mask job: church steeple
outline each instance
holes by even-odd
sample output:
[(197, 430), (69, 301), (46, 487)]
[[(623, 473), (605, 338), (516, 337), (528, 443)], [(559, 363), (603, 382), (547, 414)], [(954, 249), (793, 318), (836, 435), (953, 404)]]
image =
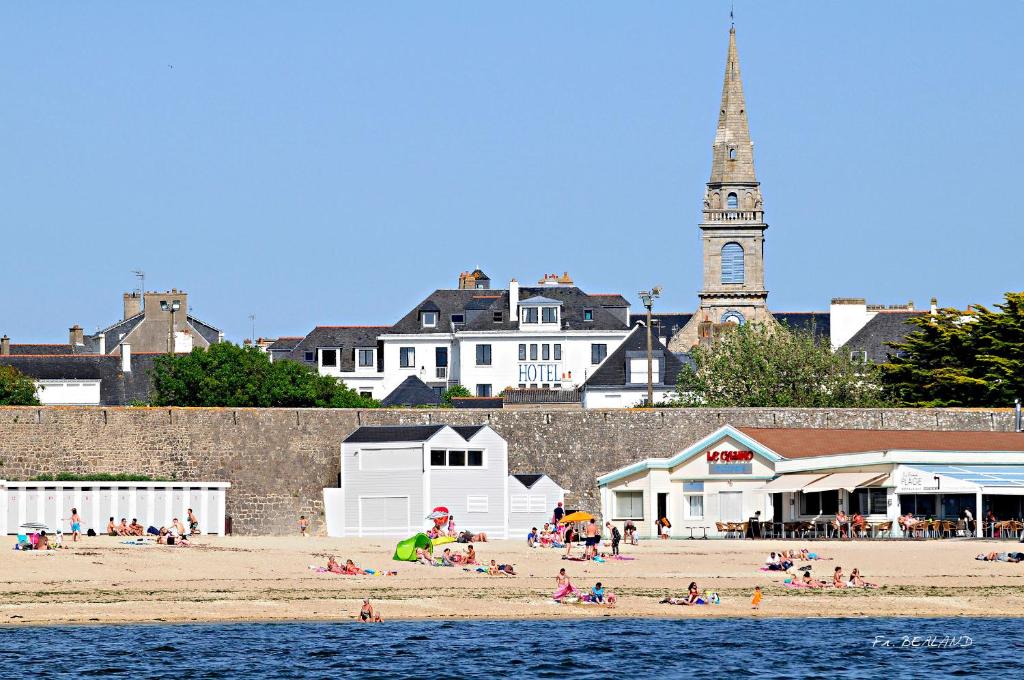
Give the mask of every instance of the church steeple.
[(713, 148), (713, 159), (710, 183), (729, 183), (733, 182), (756, 183), (753, 159), (753, 147), (750, 137), (737, 48), (735, 27), (730, 28), (728, 52), (717, 128)]
[(711, 175), (706, 187), (700, 228), (703, 256), (703, 286), (699, 292), (700, 306), (688, 324), (669, 343), (671, 351), (686, 351), (699, 342), (707, 342), (738, 324), (775, 322), (767, 308), (768, 291), (765, 285), (764, 250), (764, 233), (768, 226), (764, 221), (763, 203), (754, 168), (753, 153), (739, 63), (735, 27), (729, 31), (729, 44), (717, 126), (714, 139)]

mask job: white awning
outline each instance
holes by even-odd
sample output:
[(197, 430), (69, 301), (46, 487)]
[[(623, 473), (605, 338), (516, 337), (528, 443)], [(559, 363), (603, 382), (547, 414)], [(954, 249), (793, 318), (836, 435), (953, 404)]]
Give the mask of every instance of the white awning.
[(841, 473), (833, 473), (819, 479), (803, 487), (803, 492), (825, 491), (843, 489), (851, 492), (857, 488), (868, 486), (887, 477), (889, 472), (881, 473), (877, 472)]
[(785, 474), (769, 482), (759, 490), (772, 493), (793, 492), (801, 490), (806, 486), (821, 478), (826, 476), (825, 473), (817, 473), (793, 474)]

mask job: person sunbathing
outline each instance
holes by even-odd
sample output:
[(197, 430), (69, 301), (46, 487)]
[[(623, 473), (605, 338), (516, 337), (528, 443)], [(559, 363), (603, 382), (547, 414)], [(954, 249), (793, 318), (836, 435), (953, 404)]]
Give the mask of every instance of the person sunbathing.
[(130, 535), (128, 526), (126, 518), (122, 518), (119, 525), (116, 529), (117, 535), (122, 536), (126, 536)]
[(487, 570), (487, 575), (499, 575), (499, 569), (496, 560), (492, 559), (489, 564)]
[(451, 567), (455, 564), (452, 558), (451, 548), (445, 548), (440, 559), (440, 565), (442, 566)]
[(349, 575), (362, 575), (366, 574), (366, 571), (358, 567), (354, 563), (352, 559), (348, 559), (343, 569), (342, 573)]
[(488, 542), (487, 534), (483, 532), (471, 535), (469, 540), (473, 542)]
[(473, 565), (478, 564), (477, 560), (477, 556), (475, 552), (474, 546), (472, 544), (468, 544), (464, 560), (464, 564)]
[(167, 544), (168, 531), (167, 531), (166, 527), (161, 527), (158, 532), (157, 538), (156, 540), (157, 544)]
[(700, 591), (695, 581), (691, 583), (688, 588), (688, 592), (686, 596), (682, 598), (671, 597), (667, 597), (659, 602), (675, 605), (688, 605), (704, 604), (700, 597)]
[(144, 532), (142, 525), (138, 523), (137, 518), (134, 518), (128, 528), (129, 534), (127, 535), (136, 536), (143, 536)]
[(114, 517), (110, 517), (106, 530), (107, 535), (112, 536), (117, 536), (117, 525), (115, 524)]
[(578, 594), (578, 589), (572, 583), (571, 578), (567, 575), (566, 571), (563, 567), (556, 578), (556, 590), (552, 596), (555, 601), (560, 601), (570, 595)]
[(414, 551), (418, 562), (424, 564), (433, 565), (433, 560), (432, 549), (425, 547), (419, 547)]
[(841, 588), (845, 587), (846, 583), (846, 579), (844, 577), (841, 566), (836, 566), (834, 570), (833, 579), (833, 586), (837, 588)]
[(799, 583), (805, 587), (814, 588), (823, 588), (827, 585), (823, 582), (812, 578), (810, 572), (806, 571), (803, 576)]
[(35, 550), (47, 550), (50, 548), (49, 543), (49, 539), (45, 531), (39, 531), (38, 539), (35, 545)]
[(514, 565), (510, 564), (502, 564), (498, 566), (498, 570), (500, 575), (513, 576), (517, 575), (514, 570)]
[(334, 555), (330, 555), (328, 559), (327, 564), (327, 571), (332, 573), (336, 573), (340, 574), (345, 572), (337, 561)]
[(182, 537), (186, 537), (187, 533), (185, 528), (178, 518), (174, 518), (172, 524), (177, 536)]
[(851, 573), (849, 581), (847, 584), (848, 587), (871, 588), (878, 588), (877, 584), (867, 582), (861, 575), (858, 568), (854, 568)]
[(1024, 553), (1019, 553), (992, 552), (985, 554), (979, 554), (976, 558), (977, 560), (990, 561), (1000, 561), (1012, 563), (1017, 563), (1021, 561), (1021, 557)]

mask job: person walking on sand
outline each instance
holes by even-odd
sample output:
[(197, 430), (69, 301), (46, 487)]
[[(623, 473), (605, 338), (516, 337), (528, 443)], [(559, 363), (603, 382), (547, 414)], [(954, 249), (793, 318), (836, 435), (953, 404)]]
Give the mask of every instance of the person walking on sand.
[(600, 531), (594, 518), (591, 518), (585, 530), (586, 534), (584, 559), (591, 559), (596, 556), (600, 539)]
[(622, 537), (618, 528), (614, 526), (611, 522), (607, 522), (606, 526), (609, 530), (611, 536), (612, 548), (612, 555), (620, 555), (619, 546)]
[(553, 520), (556, 525), (560, 523), (565, 513), (563, 508), (563, 504), (560, 500), (556, 506), (553, 512)]
[(81, 519), (76, 508), (72, 508), (71, 512), (70, 521), (71, 529), (73, 537), (73, 542), (77, 542), (81, 531)]
[(753, 610), (759, 609), (759, 606), (762, 600), (762, 591), (760, 586), (755, 586), (754, 592), (751, 601)]
[(306, 515), (301, 515), (298, 524), (301, 536), (305, 537), (309, 534), (307, 534), (309, 524), (309, 520), (304, 516)]

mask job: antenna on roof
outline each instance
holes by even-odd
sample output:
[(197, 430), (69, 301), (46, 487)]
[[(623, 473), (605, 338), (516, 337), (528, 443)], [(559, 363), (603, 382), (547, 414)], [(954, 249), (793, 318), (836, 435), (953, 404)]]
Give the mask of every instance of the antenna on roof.
[(139, 294), (141, 302), (140, 309), (144, 309), (145, 289), (144, 280), (145, 282), (145, 273), (142, 269), (131, 270), (135, 277), (139, 279)]
[(253, 343), (255, 343), (255, 317), (256, 319), (254, 312), (248, 316), (251, 324), (251, 335), (250, 337)]
[(730, 19), (731, 27), (735, 28), (734, 27), (734, 1), (730, 3)]

